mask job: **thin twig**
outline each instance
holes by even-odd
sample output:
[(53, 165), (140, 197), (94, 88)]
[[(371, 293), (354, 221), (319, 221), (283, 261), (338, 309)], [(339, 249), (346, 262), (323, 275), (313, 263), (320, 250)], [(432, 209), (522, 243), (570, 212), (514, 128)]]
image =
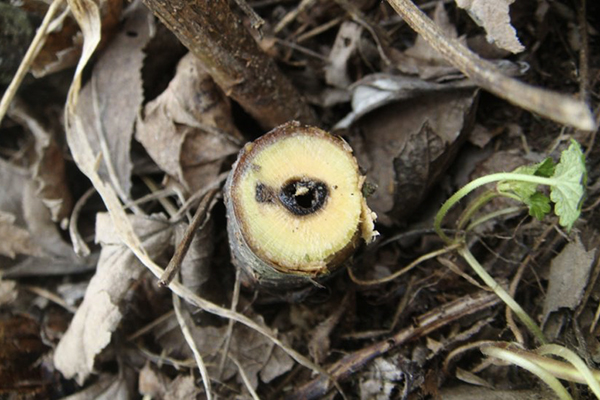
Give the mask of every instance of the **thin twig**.
[(212, 392), (210, 378), (208, 374), (208, 371), (201, 355), (195, 343), (194, 339), (188, 326), (185, 317), (183, 316), (180, 298), (174, 293), (172, 295), (174, 309), (176, 317), (184, 337), (193, 354), (202, 378), (207, 400), (212, 400)]
[(461, 247), (463, 245), (459, 243), (457, 244), (453, 244), (443, 248), (423, 255), (418, 258), (402, 269), (386, 277), (378, 279), (372, 280), (362, 280), (354, 275), (351, 268), (348, 269), (349, 276), (353, 282), (359, 285), (366, 286), (371, 286), (385, 283), (394, 280), (399, 277), (403, 275), (413, 269), (420, 264), (425, 261), (453, 251)]
[(252, 387), (249, 379), (243, 367), (239, 361), (233, 356), (229, 354), (229, 357), (234, 364), (235, 364), (238, 369), (238, 371), (246, 387), (253, 399), (254, 400), (260, 400), (260, 398)]
[(212, 189), (203, 199), (196, 212), (192, 221), (187, 228), (181, 241), (178, 245), (174, 254), (160, 279), (160, 285), (167, 286), (176, 275), (188, 251), (192, 241), (196, 233), (200, 226), (205, 220), (209, 210), (211, 201), (217, 193), (219, 189)]
[(186, 201), (172, 217), (171, 217), (169, 222), (174, 223), (178, 222), (183, 219), (188, 210), (192, 207), (202, 198), (210, 191), (220, 186), (227, 178), (229, 174), (229, 171), (222, 173), (212, 182), (196, 192), (189, 198)]
[[(518, 286), (526, 267), (530, 264), (541, 245), (545, 242), (547, 235), (554, 230), (553, 223), (545, 229), (535, 243), (532, 249), (519, 266), (516, 273), (511, 282), (509, 288), (509, 292), (510, 296), (515, 297)], [(507, 305), (505, 313), (507, 324), (515, 336), (516, 341), (521, 344), (524, 344), (524, 337), (514, 320), (513, 315), (513, 311)]]
[(77, 310), (77, 308), (69, 305), (61, 297), (54, 293), (46, 289), (35, 286), (28, 285), (24, 285), (23, 288), (31, 292), (47, 299), (59, 305), (68, 311), (74, 314)]
[(43, 20), (34, 37), (18, 69), (0, 101), (0, 123), (1, 123), (10, 105), (31, 65), (44, 45), (47, 35), (48, 28), (56, 12), (62, 4), (64, 0), (54, 0), (50, 5)]
[(531, 86), (504, 75), (491, 63), (480, 58), (457, 40), (445, 36), (439, 27), (409, 0), (388, 0), (391, 6), (403, 17), (405, 21), (448, 61), (452, 65), (461, 71), (480, 87), (518, 106), (554, 121), (580, 129), (590, 131), (595, 129), (595, 122), (589, 109), (583, 101), (576, 100), (569, 96), (562, 95), (548, 90)]
[(249, 18), (251, 27), (261, 33), (260, 29), (265, 22), (248, 4), (245, 0), (235, 0), (236, 3), (248, 18)]
[(272, 31), (276, 34), (280, 32), (290, 23), (296, 19), (299, 14), (309, 8), (316, 0), (302, 0), (298, 6), (293, 10), (286, 14), (275, 27)]
[(589, 102), (589, 48), (588, 27), (586, 6), (587, 0), (579, 0), (580, 6), (579, 4), (578, 12), (580, 44), (579, 59), (579, 77), (580, 99), (585, 102)]
[(166, 321), (174, 315), (174, 311), (171, 310), (156, 319), (135, 332), (126, 338), (128, 341), (132, 341), (143, 335), (147, 333), (159, 325)]
[[(222, 352), (222, 357), (219, 366), (219, 377), (222, 377), (225, 367), (225, 363), (228, 355), (230, 344), (232, 337), (233, 333), (233, 329), (235, 322), (234, 320), (229, 320), (228, 326), (225, 335), (225, 341)], [(230, 308), (232, 312), (235, 312), (239, 301), (240, 290), (241, 284), (241, 270), (238, 268), (236, 268), (236, 276), (232, 298), (232, 302)]]
[[(499, 303), (500, 299), (492, 292), (480, 292), (474, 295), (464, 297), (439, 307), (415, 319), (415, 324), (404, 329), (392, 336), (365, 348), (349, 354), (328, 368), (331, 377), (337, 381), (341, 381), (360, 371), (363, 366), (374, 359), (410, 341), (426, 335), (465, 316), (480, 312)], [(299, 388), (296, 392), (289, 396), (287, 400), (303, 399), (307, 400), (321, 398), (332, 388), (326, 376), (320, 376)]]
[(96, 193), (96, 189), (93, 187), (91, 187), (78, 199), (73, 209), (69, 223), (69, 233), (74, 250), (77, 255), (84, 257), (88, 256), (91, 252), (89, 248), (81, 236), (79, 232), (77, 227), (80, 213), (83, 207), (94, 193)]
[(343, 17), (338, 17), (331, 20), (326, 23), (315, 28), (299, 36), (295, 42), (299, 44), (307, 40), (324, 32), (341, 23), (345, 18)]

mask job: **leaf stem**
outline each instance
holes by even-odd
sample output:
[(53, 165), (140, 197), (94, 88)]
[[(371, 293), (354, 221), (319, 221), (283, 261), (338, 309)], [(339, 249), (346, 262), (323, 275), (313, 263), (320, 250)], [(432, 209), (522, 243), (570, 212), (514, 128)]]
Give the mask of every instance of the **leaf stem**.
[(524, 174), (518, 174), (506, 172), (483, 176), (470, 182), (459, 190), (444, 203), (436, 215), (434, 222), (434, 227), (436, 232), (447, 244), (451, 244), (453, 241), (443, 231), (441, 225), (445, 216), (452, 207), (464, 197), (474, 190), (481, 186), (494, 182), (508, 180), (525, 182), (550, 186), (554, 186), (558, 183), (556, 179)]
[(512, 351), (494, 346), (487, 346), (481, 348), (482, 353), (486, 355), (510, 362), (523, 368), (536, 375), (548, 385), (556, 394), (561, 400), (572, 400), (571, 396), (557, 378), (541, 366), (529, 360), (525, 357)]
[(538, 340), (541, 344), (546, 344), (547, 341), (543, 333), (539, 327), (523, 309), (510, 295), (507, 291), (494, 280), (472, 254), (466, 245), (458, 249), (458, 252), (472, 268), (483, 281), (487, 285), (492, 289), (517, 316), (529, 330)]

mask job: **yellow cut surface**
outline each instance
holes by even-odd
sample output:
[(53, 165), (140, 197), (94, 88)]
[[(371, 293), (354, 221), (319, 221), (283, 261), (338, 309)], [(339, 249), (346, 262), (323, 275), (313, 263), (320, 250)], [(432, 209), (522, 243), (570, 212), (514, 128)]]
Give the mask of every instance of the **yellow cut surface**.
[[(319, 135), (299, 134), (281, 138), (256, 150), (246, 161), (246, 165), (233, 192), (237, 205), (236, 214), (243, 220), (242, 231), (245, 239), (253, 251), (284, 269), (310, 272), (324, 268), (328, 260), (352, 241), (359, 227), (363, 202), (361, 190), (362, 182), (355, 159), (343, 142)], [(328, 186), (328, 195), (323, 206), (312, 214), (296, 216), (283, 206), (277, 197), (285, 184), (291, 180), (303, 178), (320, 181)], [(256, 188), (258, 184), (273, 189), (274, 201), (260, 203), (256, 198)]]

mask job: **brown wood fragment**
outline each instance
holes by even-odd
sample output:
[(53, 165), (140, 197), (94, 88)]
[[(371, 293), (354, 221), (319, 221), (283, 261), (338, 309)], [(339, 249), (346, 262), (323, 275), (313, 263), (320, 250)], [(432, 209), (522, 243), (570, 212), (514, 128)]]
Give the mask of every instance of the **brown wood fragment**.
[(317, 121), (314, 113), (291, 83), (278, 69), (274, 61), (261, 51), (257, 43), (243, 25), (241, 20), (233, 14), (225, 0), (204, 1), (166, 0), (144, 0), (144, 2), (197, 58), (201, 60), (214, 80), (226, 93), (240, 104), (264, 128), (271, 128), (287, 121), (296, 119), (314, 125)]
[(345, 356), (328, 368), (329, 378), (323, 375), (318, 377), (299, 388), (296, 392), (287, 397), (287, 400), (304, 399), (313, 399), (322, 398), (327, 392), (333, 388), (332, 379), (338, 382), (347, 379), (354, 373), (359, 371), (370, 361), (412, 340), (422, 337), (455, 321), (465, 316), (474, 314), (494, 306), (501, 301), (494, 293), (482, 291), (475, 294), (466, 296), (439, 307), (415, 319), (415, 324), (401, 330), (394, 335), (388, 338)]

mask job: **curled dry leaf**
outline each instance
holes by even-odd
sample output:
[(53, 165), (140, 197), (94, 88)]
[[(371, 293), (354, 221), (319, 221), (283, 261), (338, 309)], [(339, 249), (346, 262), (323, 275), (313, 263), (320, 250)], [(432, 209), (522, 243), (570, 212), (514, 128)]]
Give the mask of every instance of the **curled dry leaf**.
[(35, 137), (35, 154), (33, 164), (31, 168), (33, 179), (37, 185), (38, 195), (51, 212), (52, 221), (62, 221), (69, 216), (72, 206), (72, 197), (66, 181), (65, 162), (62, 152), (56, 141), (57, 133), (48, 129), (42, 121), (27, 108), (23, 102), (17, 100), (13, 102), (8, 114), (11, 118), (20, 124)]
[(329, 57), (329, 62), (325, 69), (325, 78), (327, 83), (333, 86), (344, 89), (352, 83), (348, 74), (348, 62), (350, 58), (357, 50), (363, 30), (362, 26), (352, 21), (346, 21), (341, 25)]
[(7, 280), (0, 280), (0, 307), (8, 304), (14, 301), (17, 297), (18, 293), (16, 287), (16, 282)]
[[(0, 194), (0, 254), (10, 257), (20, 254), (31, 256), (18, 264), (13, 268), (18, 268), (25, 265), (36, 267), (41, 275), (46, 270), (52, 270), (55, 264), (61, 264), (65, 263), (73, 265), (81, 264), (72, 249), (62, 238), (56, 226), (51, 218), (50, 212), (38, 195), (35, 184), (26, 170), (8, 163), (0, 158), (0, 181), (5, 185), (3, 190)], [(5, 276), (11, 276), (12, 269), (5, 272)]]
[(517, 38), (516, 33), (510, 22), (509, 7), (515, 0), (456, 0), (458, 7), (465, 9), (477, 24), (483, 27), (486, 31), (488, 41), (495, 44), (499, 47), (507, 50), (513, 53), (517, 53), (521, 52), (525, 49)]
[(93, 150), (97, 154), (102, 153), (103, 157), (99, 172), (100, 176), (113, 184), (122, 198), (128, 198), (131, 185), (130, 177), (132, 169), (132, 163), (130, 157), (131, 140), (134, 126), (143, 98), (141, 71), (144, 56), (143, 49), (154, 33), (154, 20), (150, 12), (139, 2), (133, 4), (124, 14), (125, 22), (113, 40), (103, 52), (94, 67), (91, 78), (80, 92), (77, 113), (83, 123)]
[[(282, 350), (271, 341), (256, 331), (239, 324), (235, 324), (227, 352), (238, 360), (248, 378), (253, 389), (257, 389), (259, 376), (264, 383), (268, 383), (272, 380), (290, 370), (294, 364), (293, 360)], [(212, 326), (197, 326), (187, 317), (194, 341), (208, 368), (209, 376), (214, 377), (218, 376), (218, 367), (224, 345), (227, 341), (227, 326), (216, 327)], [(187, 347), (175, 320), (172, 324), (156, 332), (157, 338), (166, 350), (180, 357), (191, 357), (191, 352)], [(237, 381), (242, 385), (242, 379), (235, 364), (228, 358), (221, 379), (228, 380), (237, 375)], [(262, 317), (258, 316), (254, 318), (259, 325), (265, 325)]]
[[(440, 53), (436, 50), (420, 35), (418, 35), (413, 46), (403, 52), (393, 51), (392, 56), (399, 70), (406, 74), (417, 75), (422, 79), (438, 79), (460, 74), (457, 69), (450, 65)], [(455, 26), (451, 22), (442, 2), (438, 2), (433, 14), (433, 20), (435, 23), (447, 37), (461, 41), (464, 45), (465, 41), (463, 37), (459, 39)]]
[(158, 97), (146, 105), (143, 116), (138, 121), (136, 137), (143, 145), (154, 161), (169, 175), (181, 183), (188, 190), (193, 192), (209, 184), (221, 170), (224, 157), (237, 153), (241, 137), (231, 119), (229, 101), (200, 63), (192, 54), (188, 54), (179, 62), (176, 74), (166, 90)]
[[(413, 213), (421, 204), (427, 193), (447, 169), (473, 125), (477, 91), (469, 89), (457, 90), (443, 90), (443, 85), (437, 86), (437, 91), (429, 84), (418, 80), (417, 90), (405, 92), (405, 98), (412, 97), (410, 101), (401, 101), (390, 104), (370, 112), (354, 122), (351, 129), (349, 138), (361, 166), (367, 170), (368, 179), (379, 187), (369, 199), (369, 204), (383, 223), (399, 222)], [(397, 94), (381, 92), (384, 98), (380, 104), (386, 104), (392, 96), (401, 97)], [(388, 83), (395, 83), (393, 79), (383, 80)], [(428, 88), (427, 92), (423, 91), (424, 86)], [(373, 105), (366, 109), (377, 107)]]
[[(57, 19), (45, 42), (44, 46), (34, 61), (31, 67), (31, 71), (35, 77), (39, 78), (49, 74), (57, 72), (76, 65), (81, 54), (82, 42), (82, 36), (76, 22), (67, 11), (57, 18)], [(101, 46), (109, 42), (120, 21), (123, 4), (123, 0), (99, 0), (100, 5), (102, 22), (102, 37)], [(41, 2), (29, 0), (25, 0), (22, 6), (23, 8), (41, 16), (46, 12), (38, 8)]]
[(551, 265), (547, 294), (544, 300), (543, 315), (543, 320), (546, 321), (549, 314), (562, 308), (567, 308), (572, 310), (579, 305), (587, 285), (590, 273), (595, 259), (596, 249), (587, 251), (577, 235), (575, 241), (568, 243), (560, 253), (552, 260)]
[[(75, 377), (80, 384), (92, 373), (96, 356), (110, 343), (112, 336), (122, 317), (120, 305), (132, 282), (136, 280), (145, 269), (128, 247), (121, 242), (109, 215), (102, 213), (97, 215), (96, 226), (96, 241), (103, 245), (96, 273), (90, 282), (83, 301), (76, 313), (70, 326), (56, 349), (54, 360), (56, 367), (67, 378)], [(131, 216), (130, 219), (136, 232), (143, 240), (143, 244), (150, 257), (155, 258), (164, 252), (169, 245), (173, 232), (167, 222), (138, 216)]]

